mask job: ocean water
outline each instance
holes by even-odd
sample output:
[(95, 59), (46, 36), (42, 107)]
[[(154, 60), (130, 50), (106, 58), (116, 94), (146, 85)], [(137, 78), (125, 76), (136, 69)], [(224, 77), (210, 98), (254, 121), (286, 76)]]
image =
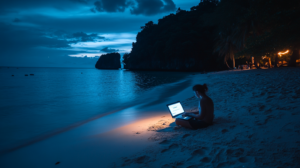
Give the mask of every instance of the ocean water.
[(61, 68), (5, 68), (1, 67), (0, 72), (0, 150), (8, 149), (21, 144), (39, 136), (46, 135), (54, 131), (99, 115), (108, 113), (113, 110), (132, 105), (142, 103), (141, 100), (151, 100), (154, 94), (157, 96), (164, 96), (162, 92), (154, 93), (151, 95), (145, 93), (155, 89), (156, 87), (180, 81), (195, 73), (189, 72), (172, 72), (150, 71), (103, 70), (91, 69)]

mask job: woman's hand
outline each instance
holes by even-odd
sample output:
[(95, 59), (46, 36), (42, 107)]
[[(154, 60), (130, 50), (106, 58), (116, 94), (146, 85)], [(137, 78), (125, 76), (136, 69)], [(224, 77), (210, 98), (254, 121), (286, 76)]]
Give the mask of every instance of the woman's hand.
[(184, 117), (189, 116), (189, 113), (183, 112), (185, 113), (182, 113), (183, 118)]

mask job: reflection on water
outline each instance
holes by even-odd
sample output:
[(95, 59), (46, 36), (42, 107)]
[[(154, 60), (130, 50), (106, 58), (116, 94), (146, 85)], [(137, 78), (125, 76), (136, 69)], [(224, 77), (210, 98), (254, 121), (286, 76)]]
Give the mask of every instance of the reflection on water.
[[(6, 147), (23, 142), (30, 139), (70, 125), (113, 110), (114, 109), (137, 103), (143, 98), (151, 101), (154, 95), (146, 95), (146, 91), (150, 90), (159, 85), (175, 82), (180, 80), (191, 74), (187, 72), (161, 72), (139, 71), (108, 70), (86, 69), (56, 68), (0, 68), (0, 75), (1, 80), (0, 85), (0, 151)], [(34, 74), (34, 76), (25, 76), (25, 74)], [(153, 93), (157, 97), (162, 93)]]

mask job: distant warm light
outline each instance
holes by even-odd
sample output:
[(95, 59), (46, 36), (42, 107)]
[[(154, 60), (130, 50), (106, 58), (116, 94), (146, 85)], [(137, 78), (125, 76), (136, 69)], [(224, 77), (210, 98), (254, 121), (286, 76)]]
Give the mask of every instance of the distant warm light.
[(281, 56), (286, 54), (289, 53), (289, 50), (288, 50), (284, 52), (279, 52), (278, 54), (281, 58)]

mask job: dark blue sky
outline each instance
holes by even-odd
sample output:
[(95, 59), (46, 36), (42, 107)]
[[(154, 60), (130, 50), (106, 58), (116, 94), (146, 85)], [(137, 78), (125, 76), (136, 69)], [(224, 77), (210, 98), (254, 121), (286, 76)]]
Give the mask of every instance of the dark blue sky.
[(187, 10), (198, 4), (201, 0), (97, 0), (9, 0), (0, 2), (0, 66), (40, 67), (89, 67), (93, 68), (98, 58), (102, 54), (117, 51), (122, 54), (130, 51), (132, 42), (135, 42), (136, 35), (141, 29), (139, 28), (149, 21), (154, 21), (156, 24), (158, 19), (171, 13), (175, 13), (178, 7)]

